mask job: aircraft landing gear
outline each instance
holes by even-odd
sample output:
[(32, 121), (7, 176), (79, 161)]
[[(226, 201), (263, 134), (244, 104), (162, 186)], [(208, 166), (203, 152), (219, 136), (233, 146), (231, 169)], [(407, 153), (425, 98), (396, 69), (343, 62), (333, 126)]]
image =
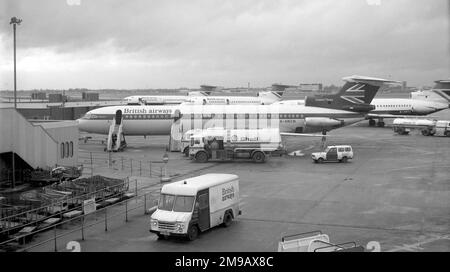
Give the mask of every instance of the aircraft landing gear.
[(369, 126), (371, 127), (375, 126), (376, 122), (374, 119), (369, 119)]
[(385, 123), (383, 121), (379, 121), (377, 124), (378, 127), (385, 127)]

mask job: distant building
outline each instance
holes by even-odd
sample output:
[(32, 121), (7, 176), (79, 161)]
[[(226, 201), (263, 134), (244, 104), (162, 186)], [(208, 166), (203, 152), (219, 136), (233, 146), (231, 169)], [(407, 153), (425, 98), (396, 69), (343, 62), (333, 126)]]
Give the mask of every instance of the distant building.
[(309, 92), (322, 92), (323, 88), (323, 87), (322, 83), (312, 83), (310, 84), (299, 84), (299, 89), (300, 91)]
[(51, 103), (58, 103), (67, 102), (67, 96), (57, 93), (55, 94), (49, 94), (48, 96), (50, 104)]
[(85, 101), (99, 101), (99, 93), (89, 92), (82, 92), (82, 100)]
[(45, 100), (47, 99), (46, 94), (45, 92), (33, 92), (31, 95), (31, 99), (34, 100)]
[(407, 90), (407, 81), (403, 81), (402, 84), (402, 86), (401, 91), (404, 92)]

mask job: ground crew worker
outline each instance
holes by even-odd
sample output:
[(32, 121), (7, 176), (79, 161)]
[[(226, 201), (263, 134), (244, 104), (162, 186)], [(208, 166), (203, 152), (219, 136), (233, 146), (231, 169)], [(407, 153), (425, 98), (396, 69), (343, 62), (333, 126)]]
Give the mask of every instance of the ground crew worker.
[(219, 144), (216, 139), (217, 138), (214, 138), (212, 143), (211, 144), (211, 149), (214, 150), (218, 150), (219, 148)]

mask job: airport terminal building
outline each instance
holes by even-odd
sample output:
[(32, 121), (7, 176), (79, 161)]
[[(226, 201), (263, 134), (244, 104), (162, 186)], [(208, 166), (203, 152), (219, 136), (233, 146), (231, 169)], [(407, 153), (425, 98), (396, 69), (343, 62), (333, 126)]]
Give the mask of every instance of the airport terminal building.
[(78, 159), (78, 129), (76, 121), (32, 123), (13, 108), (0, 108), (0, 122), (3, 127), (0, 132), (0, 155), (1, 183), (9, 183), (11, 179), (13, 167), (13, 155), (14, 157), (14, 166), (16, 174), (16, 179), (20, 179), (20, 174), (23, 170), (40, 168), (45, 169), (50, 169), (56, 166), (76, 166)]

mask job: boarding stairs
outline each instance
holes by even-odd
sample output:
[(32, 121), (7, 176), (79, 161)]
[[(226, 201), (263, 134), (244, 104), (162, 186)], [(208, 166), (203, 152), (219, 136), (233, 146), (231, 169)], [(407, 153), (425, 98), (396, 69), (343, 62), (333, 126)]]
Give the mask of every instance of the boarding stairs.
[(117, 119), (120, 121), (116, 122), (116, 116), (112, 121), (113, 121), (110, 126), (110, 127), (107, 140), (107, 145), (105, 149), (105, 151), (110, 152), (114, 152), (121, 151), (126, 147), (126, 143), (125, 138), (123, 134), (123, 118)]
[(171, 130), (169, 142), (169, 150), (172, 152), (177, 152), (181, 151), (181, 141), (183, 136), (182, 125), (181, 119), (177, 119), (179, 120), (174, 121), (171, 126)]

